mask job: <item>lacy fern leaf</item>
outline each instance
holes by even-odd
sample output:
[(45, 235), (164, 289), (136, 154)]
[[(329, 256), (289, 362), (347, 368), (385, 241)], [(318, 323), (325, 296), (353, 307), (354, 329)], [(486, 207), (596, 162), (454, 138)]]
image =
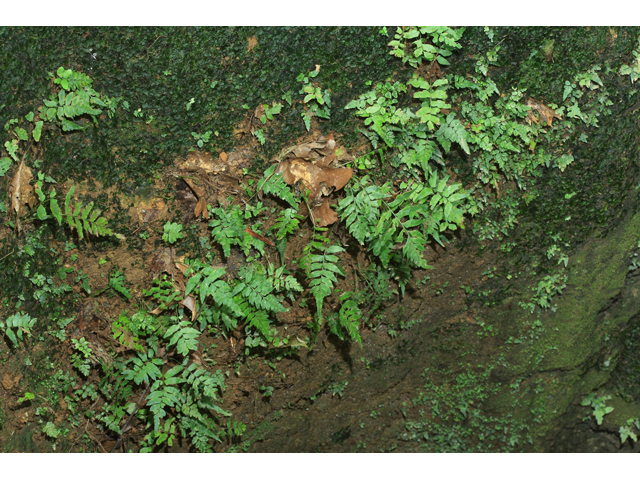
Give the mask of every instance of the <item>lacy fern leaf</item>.
[[(320, 325), (323, 321), (322, 310), (324, 299), (330, 295), (334, 285), (337, 281), (336, 274), (345, 275), (344, 271), (337, 265), (338, 259), (337, 254), (344, 252), (343, 248), (337, 245), (329, 245), (329, 239), (316, 233), (307, 254), (305, 265), (308, 270), (308, 277), (310, 281), (311, 292), (316, 301), (317, 313)], [(317, 253), (312, 253), (315, 249)]]
[(24, 333), (31, 336), (31, 331), (37, 319), (31, 317), (26, 313), (16, 313), (8, 318), (4, 321), (0, 320), (0, 330), (2, 330), (17, 348), (18, 344), (18, 340), (22, 340)]
[(287, 202), (292, 207), (297, 210), (299, 203), (289, 186), (282, 180), (282, 172), (274, 173), (277, 165), (273, 165), (264, 172), (264, 177), (259, 182), (257, 188), (258, 191), (263, 190), (265, 194), (270, 194)]
[(180, 354), (186, 356), (193, 350), (197, 350), (199, 343), (197, 339), (200, 336), (201, 332), (190, 326), (189, 322), (185, 321), (182, 321), (177, 324), (172, 326), (165, 332), (164, 337), (166, 339), (170, 339), (168, 346), (176, 345), (177, 351)]

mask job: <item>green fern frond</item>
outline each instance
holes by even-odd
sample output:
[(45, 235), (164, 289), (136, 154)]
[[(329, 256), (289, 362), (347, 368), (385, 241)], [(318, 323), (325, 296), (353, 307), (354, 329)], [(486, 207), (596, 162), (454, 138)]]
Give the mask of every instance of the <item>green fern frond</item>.
[(260, 310), (264, 310), (270, 312), (281, 312), (286, 310), (281, 303), (272, 293), (274, 290), (273, 280), (254, 268), (247, 268), (242, 270), (240, 276), (242, 279), (235, 287), (232, 293), (233, 296), (240, 295), (248, 300), (251, 305)]
[(185, 356), (189, 354), (190, 351), (199, 349), (198, 348), (199, 341), (196, 339), (200, 336), (201, 332), (190, 326), (189, 322), (185, 321), (182, 321), (177, 324), (172, 326), (165, 332), (164, 337), (166, 339), (170, 339), (168, 346), (176, 345), (177, 351), (180, 354)]
[[(324, 299), (330, 295), (334, 285), (337, 281), (336, 274), (345, 276), (344, 272), (337, 264), (339, 258), (335, 255), (344, 252), (343, 248), (337, 245), (330, 245), (327, 238), (318, 234), (314, 234), (314, 240), (310, 243), (311, 247), (308, 251), (307, 258), (308, 277), (310, 280), (311, 293), (314, 297), (316, 301), (317, 313), (320, 325), (323, 319), (322, 310)], [(313, 254), (314, 250), (320, 253)]]
[(211, 210), (214, 216), (209, 224), (212, 229), (211, 235), (215, 241), (223, 248), (223, 252), (226, 258), (230, 257), (231, 253), (231, 246), (236, 245), (244, 247), (247, 241), (246, 237), (250, 237), (245, 231), (245, 220), (244, 215), (240, 207), (236, 205), (230, 205), (227, 209), (219, 207)]
[(278, 240), (282, 240), (299, 228), (300, 221), (304, 218), (297, 214), (297, 209), (293, 208), (288, 208), (280, 212), (274, 224), (271, 228), (271, 230), (276, 230), (276, 237)]
[(128, 300), (131, 300), (131, 295), (128, 290), (124, 285), (124, 274), (120, 271), (116, 271), (111, 277), (109, 282), (109, 286), (122, 295)]
[[(354, 184), (354, 188), (347, 190), (347, 196), (338, 202), (338, 210), (349, 231), (361, 245), (370, 240), (373, 235), (375, 225), (378, 223), (382, 201), (390, 196), (391, 188), (391, 184), (387, 183), (382, 186), (374, 185), (367, 185), (369, 176), (365, 176), (358, 184)], [(356, 195), (354, 194), (359, 189)]]
[(284, 181), (282, 178), (282, 172), (274, 173), (277, 166), (275, 163), (265, 171), (263, 177), (259, 182), (257, 188), (258, 191), (263, 190), (265, 194), (270, 194), (287, 202), (292, 207), (297, 210), (299, 204), (299, 200), (295, 196), (288, 185)]
[(144, 382), (149, 383), (153, 382), (162, 376), (162, 373), (160, 369), (164, 363), (161, 359), (155, 358), (145, 352), (140, 352), (137, 357), (132, 357), (127, 363), (131, 364), (131, 368), (123, 371), (122, 373), (125, 379), (134, 381), (138, 385)]
[(344, 331), (353, 340), (357, 342), (362, 346), (362, 341), (358, 331), (362, 313), (357, 303), (353, 298), (353, 292), (346, 292), (341, 295), (340, 300), (342, 304), (340, 311), (338, 315), (332, 315), (328, 320), (331, 332), (341, 339), (345, 338)]
[(169, 305), (182, 299), (180, 293), (166, 275), (163, 275), (162, 279), (154, 279), (153, 281), (156, 285), (148, 290), (143, 290), (143, 296), (151, 296), (160, 302), (158, 309), (163, 310), (167, 309)]
[(23, 340), (23, 332), (30, 336), (31, 334), (31, 330), (38, 319), (30, 317), (28, 313), (17, 313), (7, 318), (4, 322), (0, 320), (0, 330), (2, 330), (17, 348), (18, 344), (18, 340)]

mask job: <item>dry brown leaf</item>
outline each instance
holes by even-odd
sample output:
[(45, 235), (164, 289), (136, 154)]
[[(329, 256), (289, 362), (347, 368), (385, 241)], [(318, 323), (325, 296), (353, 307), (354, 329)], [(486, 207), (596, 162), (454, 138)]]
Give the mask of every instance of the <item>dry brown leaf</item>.
[(309, 200), (312, 206), (313, 214), (319, 225), (324, 226), (332, 224), (337, 220), (336, 214), (330, 208), (326, 197), (336, 190), (342, 189), (348, 182), (354, 172), (349, 168), (340, 168), (322, 167), (309, 161), (298, 158), (282, 162), (277, 170), (283, 172), (283, 179), (288, 185), (293, 185), (300, 181), (303, 185), (303, 189), (309, 191)]
[(28, 205), (32, 208), (35, 203), (34, 188), (29, 183), (33, 177), (30, 168), (24, 165), (24, 161), (22, 161), (19, 166), (11, 182), (9, 189), (9, 193), (11, 200), (11, 207), (16, 214), (16, 225), (19, 233), (21, 227), (20, 218), (24, 212), (23, 206)]
[(548, 126), (552, 126), (552, 122), (555, 117), (560, 118), (562, 117), (556, 114), (554, 110), (535, 100), (529, 99), (526, 104), (528, 106), (532, 108), (528, 113), (526, 119), (530, 125), (532, 122), (539, 123), (538, 119), (536, 117), (533, 112), (537, 111), (541, 122)]
[(260, 120), (263, 115), (265, 115), (265, 111), (264, 104), (260, 104), (254, 111), (253, 116), (253, 118)]
[(308, 159), (319, 160), (321, 157), (332, 154), (335, 148), (335, 141), (332, 133), (326, 137), (322, 136), (316, 141), (307, 142), (283, 149), (278, 154), (275, 159), (276, 161), (280, 161), (288, 157), (294, 157)]
[(194, 321), (196, 317), (197, 312), (196, 311), (196, 303), (195, 298), (191, 295), (189, 295), (180, 302), (180, 305), (184, 306), (189, 309), (192, 313), (192, 317), (191, 320)]
[(188, 153), (186, 161), (177, 164), (176, 166), (181, 169), (186, 170), (195, 171), (202, 170), (213, 173), (217, 171), (217, 166), (210, 153), (198, 151), (193, 151)]
[(341, 189), (348, 183), (353, 173), (351, 168), (341, 168), (321, 167), (308, 161), (298, 158), (280, 163), (277, 171), (282, 172), (285, 183), (292, 185), (296, 184), (298, 181), (302, 181), (304, 188), (310, 190), (310, 199), (318, 201), (321, 195), (329, 195), (332, 191)]
[(158, 277), (163, 272), (168, 274), (173, 277), (179, 271), (175, 265), (175, 248), (166, 247), (156, 255), (152, 261), (150, 266), (150, 270), (155, 273), (154, 277)]
[(318, 226), (323, 227), (331, 225), (337, 221), (338, 217), (335, 211), (330, 208), (329, 200), (328, 197), (324, 197), (321, 205), (316, 207), (312, 207), (313, 216)]
[(183, 179), (185, 182), (194, 193), (197, 197), (198, 200), (194, 210), (194, 213), (196, 218), (201, 215), (206, 219), (209, 219), (209, 213), (207, 209), (206, 199), (207, 197), (205, 189), (197, 185), (194, 180), (184, 177)]
[(252, 36), (247, 38), (248, 43), (247, 48), (247, 53), (248, 53), (259, 44), (258, 43), (256, 36)]

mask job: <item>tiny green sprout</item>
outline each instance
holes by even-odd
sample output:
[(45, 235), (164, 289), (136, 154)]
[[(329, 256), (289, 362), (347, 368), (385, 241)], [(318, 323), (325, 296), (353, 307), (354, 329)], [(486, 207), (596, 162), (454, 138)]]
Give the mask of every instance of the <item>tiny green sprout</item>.
[(184, 237), (184, 235), (182, 232), (182, 225), (175, 223), (167, 222), (164, 226), (164, 233), (162, 237), (163, 241), (167, 242), (171, 244), (175, 243), (176, 241)]
[(34, 399), (35, 398), (34, 394), (29, 392), (25, 392), (24, 396), (19, 399), (18, 398), (18, 403), (22, 403), (26, 401), (30, 401)]
[(99, 260), (98, 264), (101, 266), (107, 263), (107, 261), (103, 258), (101, 257)]
[(260, 389), (261, 392), (263, 392), (263, 396), (266, 397), (270, 397), (272, 396), (274, 391), (274, 387), (272, 386), (261, 386)]

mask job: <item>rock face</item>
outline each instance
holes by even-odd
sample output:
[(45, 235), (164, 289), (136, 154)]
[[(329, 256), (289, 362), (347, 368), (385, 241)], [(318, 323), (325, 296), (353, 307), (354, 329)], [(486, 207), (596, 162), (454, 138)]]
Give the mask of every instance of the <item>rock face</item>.
[[(522, 435), (514, 450), (581, 452), (638, 450), (630, 441), (621, 447), (618, 429), (628, 418), (640, 416), (640, 406), (617, 399), (607, 385), (619, 359), (619, 333), (637, 320), (640, 309), (640, 275), (628, 274), (629, 254), (637, 247), (640, 215), (636, 214), (608, 233), (606, 238), (591, 238), (569, 258), (567, 286), (561, 298), (553, 298), (558, 310), (531, 315), (519, 307), (510, 307), (527, 296), (530, 286), (525, 284), (520, 297), (505, 300), (502, 306), (491, 306), (463, 313), (449, 302), (436, 301), (423, 291), (417, 292), (386, 314), (402, 316), (404, 322), (421, 319), (416, 325), (391, 341), (385, 332), (363, 332), (363, 349), (353, 349), (344, 356), (344, 362), (336, 361), (335, 346), (319, 344), (314, 360), (302, 358), (300, 384), (310, 385), (306, 375), (317, 379), (319, 395), (294, 385), (262, 406), (259, 423), (246, 416), (253, 451), (333, 451), (378, 451), (392, 448), (396, 451), (419, 451), (427, 445), (402, 441), (410, 421), (424, 417), (412, 404), (430, 372), (442, 371), (431, 378), (437, 383), (452, 378), (451, 369), (459, 358), (472, 358), (470, 366), (493, 365), (490, 375), (483, 377), (487, 391), (496, 392), (481, 401), (484, 418), (509, 420), (527, 427), (532, 443), (527, 443)], [(470, 277), (486, 269), (486, 258), (460, 269), (458, 253), (451, 247), (436, 269), (449, 277), (467, 273)], [(580, 405), (585, 396), (599, 389), (602, 395), (611, 394), (614, 411), (605, 416), (603, 424), (598, 427), (589, 409)], [(325, 386), (348, 381), (343, 398), (329, 393)], [(423, 409), (425, 418), (435, 414), (428, 406), (435, 399), (432, 389)], [(496, 336), (481, 336), (483, 321), (495, 328)], [(534, 332), (520, 327), (536, 323), (541, 326)], [(378, 358), (375, 363), (362, 365), (361, 358)], [(440, 421), (456, 412), (440, 410)], [(473, 351), (473, 355), (456, 357), (461, 352)], [(457, 341), (463, 350), (448, 347)], [(519, 342), (511, 342), (508, 337), (521, 338)], [(474, 387), (470, 385), (461, 389), (471, 391)], [(464, 421), (452, 425), (463, 427)]]

